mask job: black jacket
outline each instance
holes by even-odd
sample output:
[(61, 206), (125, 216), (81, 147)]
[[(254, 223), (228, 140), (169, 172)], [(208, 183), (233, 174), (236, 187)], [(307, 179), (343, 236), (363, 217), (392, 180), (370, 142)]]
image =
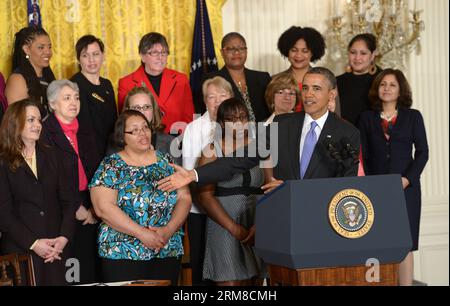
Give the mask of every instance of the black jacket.
[(75, 210), (77, 199), (76, 194), (66, 177), (60, 160), (56, 150), (37, 145), (36, 150), (38, 179), (25, 163), (13, 172), (7, 163), (0, 159), (0, 230), (3, 236), (0, 240), (0, 253), (5, 254), (9, 253), (32, 254), (37, 284), (41, 285), (64, 284), (64, 261), (56, 261), (51, 264), (44, 264), (44, 260), (28, 249), (36, 240), (42, 238), (55, 238), (62, 235), (72, 241), (76, 227)]
[[(41, 142), (51, 147), (55, 147), (63, 163), (63, 168), (66, 174), (66, 180), (78, 190), (79, 181), (78, 172), (78, 157), (75, 151), (65, 135), (55, 115), (52, 113), (43, 123), (43, 130), (41, 138)], [(101, 157), (97, 149), (93, 131), (90, 126), (87, 126), (80, 123), (77, 135), (78, 146), (80, 157), (88, 182), (91, 180), (101, 161)], [(79, 193), (80, 198), (78, 204), (82, 203), (88, 209), (91, 205), (90, 198), (86, 193)]]
[[(267, 86), (271, 80), (269, 73), (265, 72), (258, 71), (252, 70), (245, 68), (244, 71), (245, 76), (250, 99), (253, 111), (257, 122), (263, 121), (270, 116), (270, 112), (267, 105), (264, 97)], [(221, 70), (212, 72), (206, 75), (204, 80), (212, 78), (216, 76), (220, 76), (227, 80), (231, 85), (234, 93), (234, 97), (244, 100), (238, 88), (232, 79), (226, 67), (223, 67)], [(203, 102), (202, 103), (198, 103), (198, 107), (203, 107), (201, 113), (204, 113), (206, 109)]]
[[(282, 180), (292, 180), (300, 178), (300, 166), (299, 155), (301, 132), (305, 116), (304, 112), (285, 114), (275, 117), (274, 122), (278, 122), (278, 130), (276, 135), (278, 142), (277, 146), (272, 148), (278, 154), (277, 163), (274, 169), (274, 178)], [(350, 141), (352, 147), (356, 149), (360, 148), (359, 131), (349, 123), (340, 118), (330, 111), (328, 117), (322, 130), (305, 174), (304, 179), (337, 177), (338, 173), (338, 167), (337, 163), (330, 155), (324, 144), (324, 140), (328, 138), (334, 143), (339, 143), (342, 138), (347, 137)], [(257, 165), (262, 157), (258, 155), (255, 157), (246, 157), (224, 158), (218, 160), (197, 169), (199, 179), (199, 183), (211, 183), (230, 179), (236, 173), (241, 173)], [(357, 176), (358, 165), (351, 163), (351, 160), (346, 160), (343, 176)], [(270, 143), (270, 133), (268, 129), (265, 140)]]

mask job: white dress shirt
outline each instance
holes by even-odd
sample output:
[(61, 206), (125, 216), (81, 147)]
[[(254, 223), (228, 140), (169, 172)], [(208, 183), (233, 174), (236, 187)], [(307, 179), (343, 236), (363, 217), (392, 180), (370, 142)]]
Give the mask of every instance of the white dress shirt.
[(312, 121), (316, 121), (317, 125), (315, 129), (314, 130), (316, 134), (318, 140), (320, 136), (321, 132), (329, 114), (328, 110), (325, 114), (316, 120), (313, 119), (310, 115), (306, 113), (302, 129), (300, 144), (300, 151), (299, 162), (301, 159), (302, 153), (306, 136), (306, 135), (309, 131), (311, 127), (311, 123)]
[[(185, 169), (190, 170), (194, 169), (197, 165), (203, 149), (212, 142), (215, 124), (216, 123), (211, 121), (208, 111), (206, 111), (202, 116), (196, 119), (187, 125), (185, 130), (183, 134), (182, 149), (182, 164)], [(204, 211), (193, 202), (191, 208), (191, 213), (204, 213)]]

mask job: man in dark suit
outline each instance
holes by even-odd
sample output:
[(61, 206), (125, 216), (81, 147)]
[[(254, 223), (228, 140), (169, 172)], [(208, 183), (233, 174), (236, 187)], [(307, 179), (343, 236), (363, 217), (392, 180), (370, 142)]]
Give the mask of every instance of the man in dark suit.
[[(335, 77), (332, 72), (325, 68), (316, 67), (307, 72), (303, 80), (302, 97), (305, 112), (286, 114), (275, 117), (274, 122), (278, 123), (278, 145), (274, 152), (278, 154), (274, 168), (274, 177), (271, 182), (261, 188), (269, 191), (281, 184), (283, 180), (321, 178), (344, 176), (356, 176), (358, 168), (351, 158), (340, 164), (330, 153), (329, 144), (337, 145), (342, 139), (346, 139), (351, 147), (356, 149), (355, 154), (360, 146), (359, 132), (356, 128), (333, 113), (328, 111), (328, 104), (334, 100), (337, 94)], [(187, 171), (180, 167), (176, 167), (177, 173), (160, 181), (160, 188), (164, 190), (174, 190), (193, 181), (201, 183), (210, 183), (230, 179), (235, 173), (239, 173), (255, 166), (263, 158), (258, 154), (254, 157), (223, 158), (195, 170)], [(270, 133), (266, 132), (266, 141), (270, 144)]]

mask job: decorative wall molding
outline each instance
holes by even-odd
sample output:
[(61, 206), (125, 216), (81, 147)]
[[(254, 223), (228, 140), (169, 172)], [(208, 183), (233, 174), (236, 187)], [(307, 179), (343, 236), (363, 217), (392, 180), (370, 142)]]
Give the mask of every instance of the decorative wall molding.
[[(422, 53), (419, 57), (414, 54), (408, 57), (408, 66), (405, 72), (412, 87), (415, 108), (421, 111), (424, 118), (430, 150), (429, 161), (422, 176), (422, 215), (419, 251), (415, 253), (416, 262), (415, 269), (416, 279), (432, 284), (449, 284), (448, 255), (449, 185), (449, 107), (449, 67), (448, 58), (449, 42), (448, 37), (449, 33), (449, 0), (408, 0), (411, 8), (416, 1), (417, 8), (424, 10), (422, 17), (425, 23), (425, 30), (422, 34)], [(332, 13), (333, 0), (228, 0), (223, 9), (223, 33), (234, 31), (240, 32), (246, 38), (248, 47), (247, 68), (268, 71), (271, 75), (284, 70), (289, 66), (287, 61), (281, 57), (276, 47), (277, 39), (283, 31), (292, 25), (311, 26), (324, 33), (328, 27)], [(346, 62), (331, 68), (337, 75), (342, 73)], [(325, 61), (319, 62), (315, 65), (328, 65)]]

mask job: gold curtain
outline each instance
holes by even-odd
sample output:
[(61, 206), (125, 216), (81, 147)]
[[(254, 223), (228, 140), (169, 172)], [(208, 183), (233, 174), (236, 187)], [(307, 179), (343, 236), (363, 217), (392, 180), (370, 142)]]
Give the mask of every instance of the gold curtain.
[[(152, 31), (159, 32), (166, 36), (170, 49), (170, 54), (167, 67), (189, 74), (196, 7), (196, 0), (45, 0), (40, 0), (40, 4), (43, 28), (49, 33), (53, 47), (53, 56), (51, 60), (51, 66), (57, 78), (68, 78), (78, 70), (76, 58), (75, 45), (78, 38), (86, 34), (92, 34), (102, 39), (105, 45), (105, 53), (106, 59), (101, 75), (111, 80), (115, 88), (119, 78), (130, 73), (136, 69), (140, 62), (138, 51), (139, 40), (145, 34)], [(0, 7), (0, 70), (6, 77), (10, 74), (13, 42), (15, 33), (27, 24), (27, 0), (0, 0)], [(221, 9), (226, 0), (206, 0), (210, 19), (217, 57), (220, 65), (224, 65), (219, 52), (222, 35), (222, 18)]]

